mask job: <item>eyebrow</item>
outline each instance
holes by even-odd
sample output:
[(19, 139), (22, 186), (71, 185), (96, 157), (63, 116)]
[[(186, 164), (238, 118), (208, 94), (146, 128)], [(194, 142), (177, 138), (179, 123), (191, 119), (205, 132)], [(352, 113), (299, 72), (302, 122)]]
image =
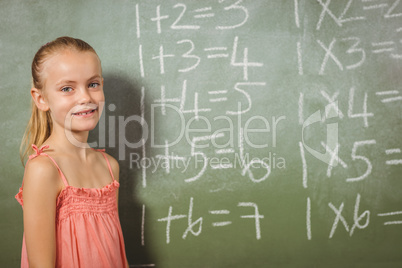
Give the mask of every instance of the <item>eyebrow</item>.
[(98, 75), (95, 75), (88, 79), (88, 80), (92, 80), (96, 78), (101, 79), (101, 76), (97, 74)]
[[(60, 86), (62, 84), (69, 84), (76, 83), (76, 81), (70, 80), (62, 80), (58, 82), (57, 81), (56, 86)], [(98, 78), (96, 79), (101, 79), (101, 76), (99, 75), (95, 75), (91, 77), (87, 80), (89, 81)]]

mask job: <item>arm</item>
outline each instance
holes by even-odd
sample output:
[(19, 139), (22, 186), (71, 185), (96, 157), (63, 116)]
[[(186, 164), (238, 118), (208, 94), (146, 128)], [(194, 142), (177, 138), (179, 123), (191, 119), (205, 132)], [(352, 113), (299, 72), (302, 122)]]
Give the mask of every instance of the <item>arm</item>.
[(56, 200), (59, 193), (63, 186), (59, 177), (60, 176), (57, 169), (46, 156), (41, 156), (28, 161), (24, 175), (23, 197), (24, 203), (23, 207), (24, 229), (26, 246), (29, 265), (31, 268), (40, 267), (55, 267), (56, 253), (55, 214), (56, 216)]
[[(106, 154), (110, 163), (112, 169), (113, 175), (116, 181), (119, 181), (119, 164), (117, 160), (111, 156), (107, 154)], [(116, 192), (116, 198), (118, 204), (118, 189)], [(128, 268), (129, 266), (128, 260), (126, 258), (126, 267)]]

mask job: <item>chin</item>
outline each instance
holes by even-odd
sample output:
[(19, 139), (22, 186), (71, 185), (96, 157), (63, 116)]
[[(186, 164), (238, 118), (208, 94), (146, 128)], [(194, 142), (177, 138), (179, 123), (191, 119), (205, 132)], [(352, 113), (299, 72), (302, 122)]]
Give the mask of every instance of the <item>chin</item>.
[(96, 124), (92, 124), (78, 125), (74, 126), (73, 124), (72, 131), (75, 132), (79, 132), (90, 131), (96, 128), (97, 124), (96, 122)]

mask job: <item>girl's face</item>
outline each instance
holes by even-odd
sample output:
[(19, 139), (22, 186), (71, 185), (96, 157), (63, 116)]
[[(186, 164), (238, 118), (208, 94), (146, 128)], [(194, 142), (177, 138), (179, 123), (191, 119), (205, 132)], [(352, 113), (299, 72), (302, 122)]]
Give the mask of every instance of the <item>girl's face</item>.
[(104, 105), (103, 81), (100, 61), (96, 54), (92, 52), (80, 52), (66, 49), (48, 59), (44, 64), (43, 74), (44, 88), (43, 90), (45, 102), (50, 112), (53, 122), (53, 128), (58, 127), (69, 129), (73, 132), (88, 131), (94, 129), (98, 122)]

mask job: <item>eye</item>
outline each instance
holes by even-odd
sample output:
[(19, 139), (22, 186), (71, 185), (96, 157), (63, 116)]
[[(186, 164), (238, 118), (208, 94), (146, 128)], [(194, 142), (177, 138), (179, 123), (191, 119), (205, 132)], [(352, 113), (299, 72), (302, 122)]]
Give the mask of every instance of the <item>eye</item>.
[(90, 83), (89, 86), (89, 88), (95, 88), (99, 86), (100, 84), (96, 82), (92, 83)]
[(70, 87), (64, 87), (60, 90), (63, 92), (71, 92), (72, 90), (72, 88)]

